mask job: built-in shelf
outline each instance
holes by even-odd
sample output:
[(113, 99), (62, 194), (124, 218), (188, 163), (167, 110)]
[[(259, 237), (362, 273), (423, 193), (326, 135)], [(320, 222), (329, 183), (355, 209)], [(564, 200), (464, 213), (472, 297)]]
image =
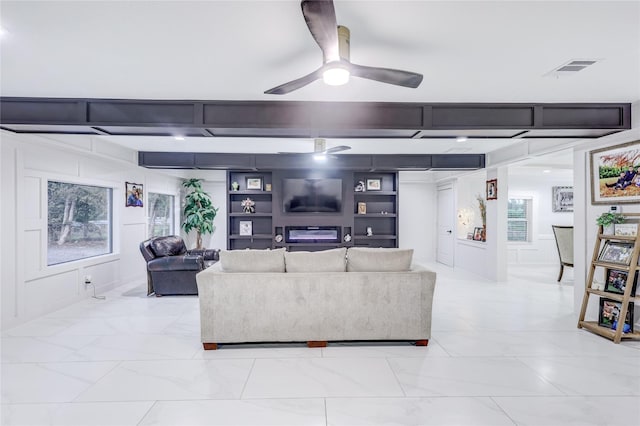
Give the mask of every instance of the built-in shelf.
[(397, 236), (393, 235), (375, 235), (375, 234), (371, 236), (363, 236), (359, 235), (353, 236), (354, 241), (355, 240), (393, 240), (397, 239)]
[(273, 193), (270, 191), (248, 190), (239, 190), (237, 191), (228, 191), (229, 196), (230, 195), (270, 195)]
[(397, 195), (397, 191), (364, 191), (358, 192), (360, 191), (354, 191), (354, 195), (357, 196), (393, 196)]
[(273, 215), (270, 213), (229, 213), (230, 218), (231, 217), (241, 217), (249, 219), (252, 217), (270, 217)]
[(229, 239), (249, 239), (247, 240), (256, 239), (270, 239), (274, 237), (270, 234), (257, 234), (248, 236), (244, 235), (233, 234), (229, 235)]
[[(398, 173), (394, 171), (384, 171), (374, 172), (354, 170), (342, 170), (328, 171), (312, 169), (294, 170), (227, 170), (227, 249), (231, 250), (276, 248), (283, 247), (289, 250), (323, 250), (339, 247), (364, 246), (394, 248), (399, 246), (398, 231)], [(300, 213), (284, 211), (283, 183), (285, 179), (338, 179), (342, 184), (341, 208), (334, 212)], [(339, 230), (338, 241), (330, 242), (286, 242), (288, 227), (335, 227)], [(380, 191), (371, 190), (360, 192), (353, 191), (354, 185), (361, 181), (366, 182), (370, 180), (377, 180)], [(271, 191), (247, 190), (246, 186), (250, 179), (260, 179), (264, 189), (270, 185)], [(250, 197), (255, 203), (255, 213), (244, 213), (241, 201)], [(250, 221), (252, 235), (239, 235), (241, 227), (247, 229), (246, 221)], [(359, 206), (369, 213), (357, 214)], [(344, 239), (348, 234), (352, 237), (351, 241), (345, 243)], [(280, 243), (275, 241), (278, 235), (284, 237)], [(238, 191), (231, 190), (234, 183), (238, 185)], [(371, 230), (374, 235), (366, 237)]]

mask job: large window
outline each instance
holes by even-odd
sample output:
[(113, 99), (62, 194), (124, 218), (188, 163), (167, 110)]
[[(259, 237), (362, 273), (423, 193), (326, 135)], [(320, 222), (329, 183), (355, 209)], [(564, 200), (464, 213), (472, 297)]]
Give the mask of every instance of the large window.
[(106, 254), (112, 253), (112, 189), (98, 186), (82, 185), (52, 181), (48, 181), (48, 236), (47, 265), (53, 265)]
[(148, 237), (172, 235), (174, 234), (174, 196), (165, 194), (153, 193), (148, 193), (149, 219)]
[(521, 242), (526, 242), (531, 241), (531, 199), (514, 198), (508, 200), (508, 226), (507, 230), (508, 234), (508, 241)]

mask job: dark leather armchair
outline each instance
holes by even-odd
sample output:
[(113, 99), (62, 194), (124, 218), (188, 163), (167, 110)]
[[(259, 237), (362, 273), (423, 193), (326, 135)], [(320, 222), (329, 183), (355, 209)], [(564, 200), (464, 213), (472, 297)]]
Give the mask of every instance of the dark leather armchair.
[(140, 250), (147, 263), (148, 295), (154, 293), (158, 296), (169, 295), (198, 295), (195, 275), (205, 268), (205, 263), (218, 260), (219, 250), (208, 249), (202, 250), (187, 250), (183, 239), (178, 236), (166, 236), (162, 237), (155, 237), (140, 243)]

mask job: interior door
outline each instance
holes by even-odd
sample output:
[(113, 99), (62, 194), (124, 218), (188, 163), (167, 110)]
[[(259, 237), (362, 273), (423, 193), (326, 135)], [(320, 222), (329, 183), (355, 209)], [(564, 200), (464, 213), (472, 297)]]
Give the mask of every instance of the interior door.
[(436, 258), (437, 262), (450, 266), (454, 266), (455, 218), (454, 190), (452, 185), (445, 187), (439, 187), (437, 191), (437, 245)]

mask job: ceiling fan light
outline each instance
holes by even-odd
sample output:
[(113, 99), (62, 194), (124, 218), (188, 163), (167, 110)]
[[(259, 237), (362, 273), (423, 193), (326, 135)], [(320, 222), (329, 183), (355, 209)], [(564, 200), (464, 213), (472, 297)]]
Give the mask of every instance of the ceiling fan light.
[(326, 154), (322, 153), (318, 153), (313, 155), (314, 160), (319, 161), (326, 161), (327, 159), (327, 158)]
[(349, 80), (350, 72), (345, 68), (339, 67), (336, 67), (325, 70), (323, 74), (323, 79), (326, 84), (334, 86), (338, 86), (346, 84)]

